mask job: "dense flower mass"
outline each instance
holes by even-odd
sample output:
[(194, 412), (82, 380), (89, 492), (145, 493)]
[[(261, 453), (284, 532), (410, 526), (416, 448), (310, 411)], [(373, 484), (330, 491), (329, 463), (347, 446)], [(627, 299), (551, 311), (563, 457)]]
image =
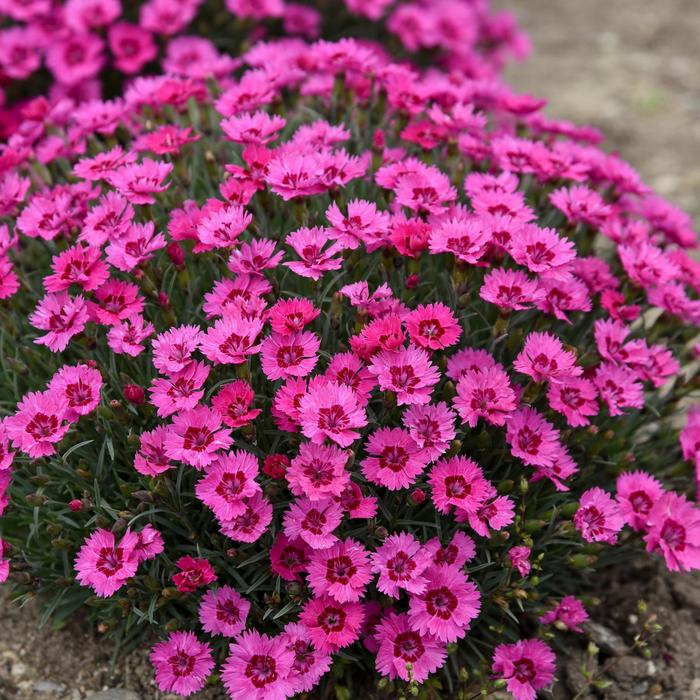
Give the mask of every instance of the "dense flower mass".
[[(576, 595), (583, 576), (622, 550), (648, 551), (674, 570), (700, 569), (700, 510), (694, 502), (700, 466), (700, 412), (692, 408), (678, 440), (678, 414), (696, 388), (700, 286), (690, 219), (653, 193), (629, 165), (600, 149), (596, 130), (548, 119), (535, 98), (514, 93), (495, 76), (506, 51), (524, 48), (508, 16), (491, 14), (484, 0), (344, 2), (362, 26), (389, 31), (417, 62), (397, 61), (372, 40), (320, 40), (334, 21), (324, 3), (228, 0), (225, 9), (251, 32), (245, 50), (232, 56), (194, 33), (210, 3), (148, 0), (133, 18), (116, 1), (69, 0), (51, 26), (52, 3), (0, 0), (0, 11), (12, 20), (0, 33), (0, 66), (13, 89), (45, 66), (56, 78), (49, 92), (5, 111), (7, 140), (0, 148), (0, 277), (3, 411), (0, 426), (0, 579), (10, 579), (21, 594), (40, 594), (63, 618), (84, 605), (108, 633), (159, 637), (150, 655), (160, 690), (188, 696), (218, 678), (233, 700), (281, 699), (337, 682), (369, 697), (373, 668), (389, 694), (437, 682), (466, 696), (504, 687), (517, 699), (533, 699), (555, 676), (549, 629), (578, 631), (589, 615)], [(115, 99), (101, 99), (98, 82), (117, 70), (132, 76)], [(163, 74), (143, 72), (159, 55)], [(428, 53), (436, 63), (425, 72), (418, 64)]]

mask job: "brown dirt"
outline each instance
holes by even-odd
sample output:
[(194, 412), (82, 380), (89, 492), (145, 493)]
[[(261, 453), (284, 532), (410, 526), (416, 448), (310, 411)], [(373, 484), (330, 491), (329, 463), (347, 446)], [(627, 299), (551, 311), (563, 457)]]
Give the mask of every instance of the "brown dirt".
[[(608, 147), (616, 149), (639, 170), (651, 186), (692, 213), (700, 228), (700, 61), (700, 3), (696, 0), (545, 0), (500, 0), (499, 5), (513, 8), (536, 45), (530, 61), (509, 70), (508, 77), (519, 89), (548, 97), (550, 115), (595, 125), (608, 134)], [(630, 700), (655, 697), (670, 700), (700, 700), (700, 577), (678, 577), (648, 565), (617, 572), (608, 579), (602, 604), (593, 612), (595, 620), (631, 644), (639, 622), (635, 620), (637, 600), (644, 598), (665, 628), (653, 642), (650, 661), (634, 653), (615, 658), (604, 651), (592, 658), (586, 652), (586, 638), (570, 638), (570, 656), (561, 662), (554, 698), (571, 700), (581, 688), (581, 667), (585, 662), (596, 679), (613, 683), (596, 695), (584, 690), (579, 699)], [(145, 653), (133, 653), (110, 670), (110, 646), (76, 624), (63, 630), (37, 629), (38, 619), (34, 610), (10, 608), (0, 593), (0, 700), (81, 700), (107, 688), (127, 689), (120, 695), (96, 695), (94, 700), (137, 700), (141, 698), (167, 698), (155, 691)], [(211, 691), (193, 697), (211, 700), (217, 696)]]

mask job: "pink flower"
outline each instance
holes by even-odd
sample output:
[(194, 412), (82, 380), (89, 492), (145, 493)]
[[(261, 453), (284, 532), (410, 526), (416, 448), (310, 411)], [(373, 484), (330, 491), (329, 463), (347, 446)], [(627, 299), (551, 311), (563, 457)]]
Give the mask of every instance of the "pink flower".
[(430, 250), (432, 254), (447, 252), (451, 253), (460, 261), (473, 265), (477, 263), (484, 255), (492, 235), (479, 219), (461, 215), (442, 222), (433, 228), (430, 237)]
[(230, 646), (230, 653), (222, 668), (222, 680), (231, 700), (283, 700), (294, 695), (292, 668), (295, 660), (295, 654), (288, 649), (284, 636), (269, 637), (254, 630), (250, 630), (242, 633), (235, 643)]
[(315, 308), (313, 304), (310, 300), (303, 298), (292, 298), (288, 299), (281, 299), (269, 310), (269, 320), (273, 331), (280, 335), (288, 335), (300, 332), (320, 314), (319, 310)]
[(415, 681), (421, 684), (432, 673), (439, 669), (445, 662), (447, 655), (445, 644), (439, 642), (432, 634), (422, 634), (414, 630), (409, 623), (409, 615), (390, 613), (376, 625), (376, 638), (379, 644), (376, 660), (377, 671), (391, 679), (398, 677), (405, 681)]
[(137, 533), (138, 541), (133, 551), (138, 563), (154, 559), (164, 551), (164, 543), (161, 533), (148, 523), (141, 531)]
[(688, 571), (700, 569), (700, 511), (687, 500), (685, 496), (670, 492), (666, 492), (656, 501), (649, 514), (647, 523), (648, 533), (644, 538), (648, 552), (660, 551), (664, 557), (668, 569), (672, 571)]
[(325, 673), (331, 668), (331, 657), (330, 653), (318, 651), (309, 639), (308, 629), (303, 625), (296, 623), (288, 623), (279, 638), (285, 643), (288, 650), (294, 654), (294, 662), (289, 677), (293, 685), (293, 693), (307, 692), (311, 691)]
[(611, 416), (618, 416), (624, 413), (623, 408), (634, 408), (641, 409), (644, 405), (643, 387), (632, 371), (624, 367), (605, 362), (597, 368), (594, 380), (600, 397), (607, 406)]
[(541, 273), (560, 268), (573, 261), (576, 256), (576, 251), (572, 241), (560, 237), (553, 228), (541, 228), (532, 224), (528, 224), (519, 231), (509, 245), (509, 252), (515, 261), (527, 267), (530, 272)]
[(8, 555), (8, 546), (6, 542), (0, 538), (0, 584), (5, 582), (8, 579), (10, 570), (10, 563), (9, 559), (4, 558)]
[(522, 577), (528, 576), (531, 570), (531, 564), (529, 560), (531, 553), (531, 548), (527, 546), (514, 546), (508, 552), (508, 557), (512, 565)]
[(344, 451), (333, 445), (327, 445), (305, 442), (300, 445), (298, 454), (292, 461), (286, 472), (286, 478), (292, 493), (297, 496), (304, 496), (313, 501), (318, 501), (333, 496), (339, 496), (344, 490), (350, 479), (350, 474), (345, 468), (348, 461), (348, 452)]
[[(100, 245), (112, 237), (118, 238), (126, 232), (126, 228), (133, 218), (133, 209), (123, 197), (113, 192), (107, 192), (100, 201), (104, 203), (93, 208), (86, 219), (87, 231), (82, 232), (79, 238), (95, 245)], [(109, 150), (101, 152), (90, 158), (82, 158), (73, 166), (73, 171), (78, 177), (91, 181), (105, 180), (118, 169), (135, 162), (137, 155), (132, 152), (126, 152), (118, 145)], [(115, 228), (113, 236), (109, 236), (105, 229), (108, 224), (113, 224)]]
[(453, 506), (464, 513), (475, 512), (484, 502), (489, 494), (489, 483), (484, 477), (481, 468), (472, 460), (463, 456), (458, 456), (448, 459), (443, 459), (437, 462), (431, 471), (428, 481), (432, 489), (432, 496), (436, 509), (442, 513), (449, 514)]
[(128, 530), (117, 544), (114, 533), (103, 529), (98, 529), (87, 538), (75, 558), (75, 568), (77, 572), (77, 579), (81, 585), (92, 588), (99, 597), (109, 597), (125, 584), (127, 580), (135, 575), (138, 565), (138, 559), (134, 552), (138, 542), (138, 535)]
[[(291, 246), (301, 259), (300, 261), (285, 262), (284, 265), (288, 267), (298, 275), (316, 280), (320, 280), (327, 271), (340, 269), (342, 262), (342, 257), (335, 257), (342, 251), (343, 247), (340, 243), (334, 241), (328, 229), (317, 227), (311, 228), (302, 228), (289, 234), (286, 238), (287, 245)], [(326, 246), (330, 241), (331, 245)]]
[(476, 553), (474, 541), (467, 535), (463, 532), (457, 531), (450, 542), (444, 546), (441, 545), (440, 539), (436, 537), (429, 540), (424, 545), (425, 549), (431, 553), (432, 557), (432, 565), (437, 566), (445, 565), (455, 567), (460, 570), (467, 562), (472, 560)]
[(340, 506), (331, 499), (317, 501), (301, 498), (291, 503), (283, 518), (284, 532), (292, 540), (299, 537), (307, 543), (312, 549), (326, 549), (332, 546), (338, 539), (333, 533), (342, 520), (342, 512)]
[(155, 680), (160, 690), (165, 693), (172, 692), (186, 697), (202, 689), (215, 665), (209, 645), (198, 641), (194, 633), (190, 632), (178, 631), (170, 634), (167, 640), (160, 642), (153, 647), (150, 654), (150, 659), (155, 669)]
[(565, 416), (569, 425), (573, 427), (586, 426), (590, 424), (589, 417), (597, 415), (599, 408), (596, 400), (597, 392), (595, 384), (589, 379), (575, 377), (565, 379), (559, 382), (549, 384), (547, 391), (547, 398), (551, 408)]
[(354, 391), (360, 404), (365, 404), (376, 384), (376, 380), (361, 360), (352, 352), (334, 354), (323, 376), (328, 380), (346, 386)]
[(496, 365), (492, 367), (487, 367), (480, 371), (468, 371), (462, 375), (457, 385), (457, 394), (452, 403), (462, 419), (472, 427), (476, 427), (480, 416), (491, 424), (500, 426), (504, 425), (509, 414), (517, 408), (516, 394), (511, 385), (510, 378), (501, 365)]
[(664, 492), (663, 484), (654, 477), (642, 471), (624, 472), (617, 478), (616, 487), (617, 492), (616, 497), (626, 523), (636, 531), (647, 530), (649, 515), (653, 507), (661, 498)]
[(512, 455), (521, 459), (525, 464), (538, 467), (548, 467), (552, 465), (556, 456), (559, 445), (559, 433), (535, 410), (527, 405), (511, 413), (506, 423), (506, 440), (509, 444)]
[(262, 345), (256, 342), (263, 326), (263, 321), (259, 319), (248, 320), (238, 316), (227, 316), (218, 320), (201, 337), (199, 345), (201, 352), (209, 359), (216, 364), (243, 364), (248, 357), (259, 352)]
[(365, 449), (369, 456), (364, 459), (361, 464), (362, 473), (368, 480), (391, 490), (396, 490), (410, 486), (423, 471), (427, 464), (428, 458), (415, 442), (408, 431), (397, 428), (380, 428), (369, 436), (365, 444)]
[(197, 226), (197, 235), (200, 243), (209, 248), (230, 248), (238, 244), (238, 237), (250, 224), (252, 220), (252, 215), (239, 205), (228, 205), (219, 209), (211, 211), (201, 217)]
[(123, 196), (132, 204), (155, 204), (153, 194), (165, 191), (168, 186), (162, 183), (172, 170), (172, 164), (146, 158), (139, 164), (126, 165), (109, 174), (108, 181)]
[(242, 450), (238, 450), (220, 456), (214, 463), (206, 467), (206, 475), (196, 484), (195, 491), (198, 499), (211, 508), (218, 519), (223, 520), (231, 520), (244, 513), (246, 509), (245, 499), (261, 492), (261, 488), (255, 479), (259, 472), (259, 466), (257, 458), (251, 453)]
[(124, 73), (133, 74), (138, 73), (144, 65), (154, 59), (157, 54), (157, 48), (150, 32), (140, 26), (123, 22), (118, 22), (111, 25), (108, 30), (108, 45), (115, 59), (115, 66)]
[(64, 39), (49, 43), (46, 55), (46, 64), (58, 83), (70, 86), (74, 86), (97, 75), (103, 65), (103, 43), (100, 38), (92, 34), (86, 33), (67, 33)]
[(238, 143), (251, 144), (266, 144), (274, 140), (278, 136), (277, 132), (284, 128), (287, 120), (277, 115), (270, 115), (265, 112), (259, 111), (252, 114), (248, 113), (235, 116), (221, 121), (221, 128), (228, 140)]
[(521, 310), (530, 308), (539, 296), (539, 287), (537, 281), (533, 280), (523, 271), (497, 268), (486, 274), (480, 293), (481, 298), (504, 309)]
[(53, 376), (47, 388), (50, 392), (54, 392), (65, 401), (66, 411), (66, 420), (73, 422), (80, 416), (89, 414), (97, 407), (100, 401), (100, 392), (103, 384), (100, 372), (86, 365), (79, 365), (75, 366), (64, 366)]
[(349, 447), (361, 435), (355, 428), (363, 428), (367, 423), (367, 417), (364, 409), (359, 404), (354, 391), (346, 386), (335, 382), (326, 382), (310, 387), (299, 403), (301, 430), (312, 442), (321, 444), (326, 437), (343, 447)]
[(467, 580), (466, 576), (457, 566), (444, 565), (430, 568), (427, 572), (427, 587), (421, 595), (414, 595), (410, 597), (409, 620), (412, 629), (424, 635), (430, 634), (442, 642), (454, 642), (464, 637), (474, 619), (478, 616), (481, 606), (479, 591), (473, 583)]
[(515, 504), (508, 496), (495, 496), (496, 492), (492, 487), (488, 500), (478, 507), (475, 511), (464, 513), (458, 510), (456, 516), (457, 522), (463, 522), (465, 516), (473, 530), (478, 534), (484, 537), (491, 536), (490, 529), (497, 531), (506, 527), (512, 523), (515, 518)]
[(401, 348), (397, 350), (384, 350), (373, 356), (369, 371), (376, 376), (380, 387), (384, 391), (391, 391), (396, 393), (396, 397), (398, 405), (425, 404), (429, 402), (433, 387), (439, 380), (439, 373), (437, 369), (430, 361), (427, 352), (410, 344), (409, 348)]
[(347, 202), (347, 213), (345, 216), (334, 201), (326, 211), (326, 216), (331, 224), (330, 235), (346, 248), (355, 249), (363, 242), (369, 252), (384, 244), (388, 236), (390, 217), (387, 212), (378, 211), (374, 203), (364, 200), (354, 200)]
[(298, 618), (307, 627), (309, 639), (320, 652), (334, 652), (355, 642), (359, 637), (364, 617), (363, 607), (360, 603), (354, 602), (339, 603), (329, 597), (321, 597), (308, 600)]
[(246, 619), (252, 605), (231, 586), (225, 585), (215, 589), (208, 590), (202, 598), (199, 608), (199, 621), (205, 631), (212, 635), (222, 635), (226, 637), (236, 637), (245, 627)]
[(134, 458), (134, 467), (138, 473), (148, 476), (156, 476), (176, 466), (170, 462), (165, 449), (165, 441), (168, 434), (168, 427), (164, 425), (159, 425), (151, 431), (141, 433), (140, 438), (140, 448)]
[(394, 188), (397, 203), (415, 212), (423, 211), (434, 214), (440, 212), (445, 204), (454, 201), (457, 196), (456, 190), (451, 185), (448, 177), (434, 166), (423, 166), (420, 170), (400, 176)]
[(171, 459), (181, 461), (200, 470), (216, 460), (220, 451), (229, 449), (233, 441), (227, 428), (223, 428), (220, 414), (205, 406), (198, 406), (193, 409), (183, 411), (175, 416), (172, 423), (168, 428), (164, 443), (166, 455)]
[(535, 382), (548, 381), (556, 383), (581, 374), (583, 370), (576, 365), (576, 358), (574, 353), (565, 350), (560, 340), (550, 333), (537, 333), (528, 334), (523, 349), (514, 361), (513, 365), (516, 370), (531, 377)]
[(115, 279), (110, 279), (97, 289), (94, 295), (94, 301), (88, 303), (91, 320), (108, 325), (117, 325), (122, 321), (142, 313), (144, 304), (143, 299), (139, 294), (139, 288), (134, 284)]
[(580, 625), (588, 620), (589, 616), (582, 602), (573, 596), (565, 596), (554, 608), (539, 618), (539, 622), (543, 624), (554, 624), (558, 627), (562, 627), (571, 631), (582, 633), (583, 631)]
[(403, 423), (411, 436), (420, 449), (424, 451), (428, 459), (432, 461), (438, 458), (447, 451), (449, 444), (454, 438), (456, 434), (454, 425), (457, 414), (443, 402), (438, 402), (437, 404), (413, 405), (406, 409), (403, 416)]
[(261, 413), (261, 409), (250, 408), (250, 404), (255, 399), (255, 394), (251, 386), (243, 380), (237, 380), (224, 386), (212, 399), (212, 406), (222, 417), (224, 424), (232, 428), (239, 428), (249, 424)]
[(77, 245), (64, 251), (53, 257), (51, 266), (55, 273), (44, 278), (44, 285), (48, 292), (60, 292), (68, 289), (72, 284), (76, 284), (86, 291), (91, 291), (100, 287), (109, 278), (109, 272), (106, 264), (102, 261), (99, 249)]
[(154, 223), (150, 221), (142, 224), (132, 224), (125, 235), (109, 243), (105, 250), (107, 262), (115, 268), (124, 272), (130, 272), (151, 258), (159, 250), (166, 246), (165, 238), (162, 233), (155, 234)]
[(461, 327), (450, 309), (443, 304), (437, 303), (419, 306), (405, 317), (406, 328), (412, 341), (420, 347), (432, 350), (443, 349), (456, 343), (461, 335)]
[(236, 541), (248, 543), (256, 542), (267, 529), (272, 519), (273, 509), (272, 505), (259, 492), (245, 499), (245, 511), (231, 520), (219, 521), (221, 532), (227, 537)]
[(153, 365), (162, 373), (170, 375), (184, 370), (190, 363), (193, 353), (198, 347), (202, 337), (201, 330), (196, 326), (181, 326), (169, 330), (156, 336), (152, 343), (153, 349)]
[(311, 553), (307, 579), (309, 586), (317, 597), (328, 596), (339, 603), (354, 602), (361, 600), (368, 584), (373, 577), (370, 570), (368, 553), (360, 544), (351, 539), (346, 539), (324, 550), (317, 550)]
[(598, 193), (582, 185), (578, 185), (567, 188), (561, 188), (554, 191), (550, 194), (550, 201), (555, 207), (564, 213), (570, 223), (585, 223), (594, 228), (599, 228), (612, 213), (611, 208)]
[(167, 378), (158, 378), (153, 380), (149, 393), (151, 394), (150, 403), (156, 406), (158, 417), (167, 417), (178, 411), (195, 408), (204, 395), (204, 384), (210, 372), (210, 367), (204, 363), (193, 361), (184, 370), (172, 374)]
[(212, 566), (208, 560), (189, 556), (182, 556), (174, 563), (180, 571), (173, 575), (172, 579), (178, 591), (188, 593), (217, 580), (216, 574)]
[(276, 537), (270, 550), (270, 561), (273, 572), (288, 581), (297, 581), (301, 580), (300, 574), (307, 571), (312, 549), (305, 541), (300, 538), (289, 540), (284, 533), (280, 532)]
[(39, 301), (34, 311), (29, 318), (29, 322), (36, 328), (47, 331), (46, 334), (35, 339), (35, 343), (45, 345), (53, 352), (61, 352), (66, 349), (71, 338), (83, 332), (88, 320), (88, 307), (85, 300), (82, 296), (70, 297), (66, 290), (55, 294), (49, 293)]
[(501, 644), (497, 646), (494, 652), (492, 669), (495, 675), (507, 681), (506, 687), (516, 700), (536, 700), (537, 691), (549, 685), (553, 679), (555, 668), (555, 655), (545, 643), (537, 638), (529, 640), (522, 640), (512, 644)]
[(65, 414), (68, 408), (65, 400), (58, 392), (52, 391), (41, 392), (33, 392), (26, 394), (18, 404), (16, 412), (4, 420), (4, 426), (14, 447), (34, 458), (55, 454), (55, 443), (60, 442), (69, 430), (69, 424), (64, 424)]
[(607, 492), (600, 488), (594, 487), (583, 493), (579, 500), (579, 507), (574, 516), (574, 525), (587, 542), (605, 542), (611, 544), (616, 544), (618, 534), (625, 524), (620, 507)]
[(317, 352), (320, 346), (320, 340), (314, 333), (303, 331), (282, 335), (274, 332), (261, 343), (261, 364), (266, 377), (271, 380), (282, 379), (287, 379), (291, 377), (304, 377), (312, 372), (318, 360)]
[(398, 598), (402, 588), (412, 594), (421, 594), (427, 586), (426, 569), (432, 564), (432, 555), (412, 534), (403, 532), (388, 536), (371, 556), (372, 571), (380, 575), (376, 585), (379, 591), (394, 598)]

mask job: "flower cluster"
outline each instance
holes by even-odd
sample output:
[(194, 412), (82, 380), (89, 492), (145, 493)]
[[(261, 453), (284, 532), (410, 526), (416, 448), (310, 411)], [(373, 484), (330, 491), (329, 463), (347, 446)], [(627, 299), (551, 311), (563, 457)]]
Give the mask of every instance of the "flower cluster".
[[(547, 626), (577, 632), (587, 618), (574, 572), (605, 564), (621, 548), (658, 553), (673, 570), (700, 568), (700, 510), (691, 500), (695, 480), (686, 459), (700, 463), (700, 422), (694, 410), (678, 442), (678, 408), (697, 385), (693, 346), (700, 314), (698, 262), (687, 252), (697, 244), (687, 216), (651, 192), (629, 165), (599, 148), (597, 131), (545, 118), (539, 100), (463, 72), (420, 71), (364, 43), (346, 38), (336, 43), (281, 40), (255, 44), (235, 60), (189, 57), (182, 64), (201, 70), (135, 78), (117, 103), (95, 101), (71, 111), (61, 99), (32, 101), (23, 126), (0, 150), (2, 232), (3, 416), (0, 431), (0, 580), (12, 576), (20, 595), (52, 595), (51, 609), (65, 615), (86, 603), (105, 632), (159, 635), (150, 655), (159, 689), (187, 696), (202, 688), (215, 669), (232, 700), (281, 699), (327, 684), (332, 663), (336, 682), (362, 683), (342, 665), (374, 669), (392, 689), (431, 683), (442, 673), (445, 688), (508, 689), (517, 700), (531, 700), (554, 679), (555, 659)], [(399, 5), (387, 22), (411, 50), (455, 41), (449, 64), (470, 41), (460, 6), (480, 13), (483, 2), (442, 1)], [(228, 2), (233, 13), (281, 14), (282, 2)], [(349, 9), (375, 20), (387, 3), (346, 1)], [(3, 1), (32, 23), (32, 4)], [(527, 620), (540, 622), (541, 635), (521, 639)]]

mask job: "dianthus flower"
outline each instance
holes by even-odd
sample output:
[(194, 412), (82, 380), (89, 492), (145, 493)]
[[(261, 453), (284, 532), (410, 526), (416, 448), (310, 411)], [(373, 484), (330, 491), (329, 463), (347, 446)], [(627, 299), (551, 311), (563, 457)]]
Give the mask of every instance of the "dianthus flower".
[(649, 515), (653, 507), (661, 498), (664, 492), (662, 484), (650, 474), (640, 471), (622, 473), (616, 480), (616, 498), (626, 523), (636, 531), (642, 531), (647, 529)]
[(436, 367), (430, 362), (427, 352), (410, 344), (409, 348), (401, 348), (397, 350), (384, 350), (374, 355), (368, 370), (376, 376), (381, 389), (385, 391), (391, 391), (396, 393), (396, 400), (399, 405), (425, 404), (429, 402), (433, 386), (439, 381), (439, 374)]
[(532, 333), (527, 336), (523, 349), (514, 361), (513, 365), (516, 370), (531, 377), (535, 382), (548, 381), (554, 383), (582, 374), (582, 369), (576, 365), (576, 358), (573, 352), (565, 350), (560, 340), (553, 335), (546, 333)]
[(85, 300), (82, 296), (71, 297), (66, 291), (55, 293), (50, 293), (42, 298), (29, 318), (30, 323), (36, 328), (47, 331), (46, 334), (35, 339), (35, 343), (45, 345), (53, 352), (61, 352), (66, 349), (71, 339), (83, 331), (88, 321), (88, 307)]
[(320, 341), (314, 333), (306, 331), (301, 331), (282, 335), (273, 331), (260, 345), (261, 353), (261, 363), (266, 377), (271, 380), (286, 379), (293, 377), (304, 377), (312, 372), (318, 360), (317, 354), (320, 346)]
[(159, 417), (167, 417), (182, 410), (195, 408), (203, 397), (205, 392), (203, 387), (211, 368), (203, 362), (193, 361), (181, 371), (172, 374), (167, 378), (158, 378), (153, 380), (150, 390), (150, 403), (155, 406)]
[(295, 623), (287, 623), (279, 639), (286, 644), (288, 650), (294, 654), (294, 660), (289, 678), (293, 686), (293, 693), (307, 692), (311, 691), (323, 675), (330, 669), (332, 656), (327, 652), (322, 652), (315, 648), (309, 637), (308, 630), (303, 624)]
[(587, 542), (606, 542), (613, 545), (617, 540), (618, 533), (624, 527), (624, 520), (619, 506), (608, 493), (597, 487), (595, 487), (586, 491), (579, 500), (579, 507), (574, 517), (574, 525)]
[(168, 186), (162, 183), (172, 170), (173, 166), (169, 163), (161, 162), (146, 158), (140, 163), (125, 165), (110, 173), (107, 178), (110, 184), (116, 188), (119, 194), (123, 195), (131, 204), (154, 204), (156, 200), (153, 195), (165, 191)]
[(227, 316), (218, 320), (201, 337), (199, 344), (200, 350), (208, 359), (217, 364), (241, 364), (245, 362), (248, 356), (256, 354), (260, 351), (262, 344), (256, 342), (263, 326), (261, 319), (248, 320), (238, 316)]
[(492, 669), (495, 675), (506, 680), (506, 688), (513, 696), (514, 700), (535, 700), (538, 691), (549, 685), (553, 679), (555, 668), (555, 655), (545, 643), (538, 639), (520, 640), (513, 644), (499, 644), (494, 651)]
[(422, 593), (427, 585), (426, 570), (431, 564), (432, 556), (411, 533), (400, 532), (394, 535), (390, 535), (371, 556), (372, 571), (379, 574), (377, 589), (381, 592), (394, 598), (398, 598), (401, 589), (416, 594)]
[(101, 373), (96, 369), (83, 364), (75, 366), (64, 366), (56, 373), (49, 383), (48, 390), (55, 393), (65, 401), (66, 413), (66, 420), (73, 422), (81, 416), (91, 413), (98, 405), (100, 401), (100, 393), (103, 383)]
[(218, 588), (208, 590), (203, 597), (199, 607), (199, 619), (203, 629), (211, 635), (222, 635), (226, 637), (236, 637), (245, 627), (247, 617), (251, 606), (249, 602), (230, 586), (225, 585)]
[(212, 399), (212, 408), (219, 412), (225, 425), (234, 428), (239, 428), (250, 423), (261, 413), (261, 409), (250, 408), (250, 405), (255, 398), (255, 394), (251, 386), (243, 380), (237, 380), (224, 386)]
[(510, 447), (512, 455), (519, 458), (526, 464), (537, 467), (548, 467), (552, 465), (556, 456), (559, 445), (559, 435), (552, 425), (547, 421), (535, 410), (530, 407), (525, 406), (511, 413), (506, 422), (506, 439)]
[(207, 679), (215, 665), (210, 647), (205, 643), (199, 642), (194, 633), (183, 631), (171, 632), (167, 639), (156, 644), (151, 650), (150, 659), (155, 669), (155, 677), (156, 683), (161, 691), (167, 693), (172, 692), (185, 697), (189, 696), (203, 688)]
[(19, 450), (34, 458), (52, 455), (55, 451), (55, 444), (61, 441), (70, 428), (70, 424), (64, 422), (68, 408), (66, 399), (57, 391), (50, 390), (45, 392), (32, 392), (25, 395), (17, 405), (17, 411), (12, 415), (4, 420), (4, 427), (14, 447)]
[(554, 624), (575, 632), (582, 633), (581, 624), (590, 618), (582, 602), (573, 596), (565, 596), (554, 608), (539, 618), (539, 622), (543, 624)]
[(463, 532), (457, 531), (449, 543), (442, 545), (439, 538), (435, 537), (427, 541), (424, 546), (426, 550), (430, 552), (432, 556), (432, 564), (435, 566), (452, 566), (460, 569), (468, 562), (472, 560), (476, 553), (476, 549), (474, 541), (467, 535)]
[(325, 549), (332, 546), (338, 539), (333, 532), (342, 520), (342, 511), (338, 504), (330, 499), (318, 501), (303, 498), (291, 503), (289, 509), (285, 512), (283, 520), (285, 534), (291, 539), (299, 537), (314, 549)]
[(405, 681), (414, 680), (420, 683), (444, 664), (447, 656), (445, 644), (440, 642), (431, 634), (421, 634), (411, 627), (408, 614), (396, 614), (391, 612), (376, 626), (376, 638), (379, 644), (376, 662), (378, 672), (392, 679), (398, 677)]
[(519, 310), (530, 308), (539, 296), (539, 284), (525, 273), (519, 270), (496, 268), (486, 275), (480, 291), (481, 298), (504, 309)]
[(77, 572), (77, 580), (83, 585), (92, 588), (99, 597), (109, 597), (125, 584), (127, 580), (135, 575), (138, 565), (138, 559), (135, 555), (134, 551), (138, 543), (138, 534), (127, 530), (118, 543), (114, 534), (108, 530), (98, 529), (87, 538), (75, 558), (75, 568)]
[(457, 394), (452, 403), (462, 419), (472, 427), (476, 427), (478, 421), (481, 416), (491, 424), (500, 426), (504, 425), (509, 414), (517, 408), (516, 396), (507, 373), (500, 364), (475, 371), (471, 370), (462, 374), (457, 385)]
[(360, 601), (368, 584), (373, 577), (370, 569), (368, 553), (359, 543), (351, 539), (347, 539), (337, 543), (329, 548), (312, 552), (310, 556), (307, 579), (309, 587), (317, 597), (328, 596), (339, 603), (354, 602)]
[(573, 427), (585, 426), (590, 424), (590, 417), (597, 415), (599, 410), (597, 400), (597, 390), (593, 381), (578, 377), (568, 377), (560, 381), (549, 385), (547, 391), (547, 398), (552, 409), (564, 415), (569, 425)]
[(361, 464), (362, 472), (368, 480), (391, 490), (396, 490), (410, 486), (423, 471), (428, 461), (427, 455), (421, 450), (407, 431), (401, 429), (380, 428), (369, 436), (365, 444), (365, 449), (369, 456), (365, 458)]
[(168, 434), (168, 427), (164, 425), (160, 425), (152, 430), (141, 433), (140, 438), (140, 447), (134, 458), (134, 467), (136, 471), (144, 475), (151, 476), (156, 476), (176, 466), (170, 460), (166, 452), (165, 445), (165, 440)]
[(467, 577), (457, 566), (443, 565), (430, 568), (427, 572), (427, 587), (421, 595), (411, 595), (409, 606), (409, 620), (412, 628), (422, 634), (431, 634), (442, 642), (454, 642), (463, 637), (469, 629), (472, 620), (478, 616), (481, 606), (480, 595), (474, 583), (467, 581)]
[(298, 455), (294, 458), (286, 471), (286, 478), (292, 493), (297, 496), (304, 496), (313, 502), (341, 494), (350, 480), (350, 474), (345, 468), (349, 458), (348, 453), (333, 445), (318, 444), (311, 442), (305, 442), (300, 445)]
[(431, 350), (443, 349), (456, 343), (461, 333), (461, 329), (457, 320), (450, 309), (443, 304), (437, 303), (418, 307), (406, 315), (404, 319), (408, 333), (413, 343), (423, 348)]
[(179, 572), (173, 575), (172, 579), (178, 591), (187, 593), (195, 591), (198, 588), (217, 580), (216, 574), (212, 566), (208, 560), (200, 558), (194, 558), (190, 556), (183, 556), (178, 559), (175, 564)]
[(489, 494), (489, 483), (484, 477), (482, 470), (473, 460), (463, 456), (458, 456), (438, 461), (432, 469), (428, 481), (432, 489), (432, 496), (436, 509), (446, 514), (452, 510), (452, 506), (465, 513), (474, 512), (484, 503)]
[(312, 549), (301, 537), (291, 540), (281, 531), (276, 537), (270, 549), (270, 559), (273, 572), (288, 581), (301, 581), (299, 574), (307, 571)]
[(306, 626), (310, 640), (320, 652), (334, 652), (355, 642), (359, 637), (364, 615), (363, 607), (360, 603), (354, 602), (339, 603), (329, 597), (317, 597), (307, 601), (299, 616), (300, 622)]
[(435, 460), (447, 451), (450, 442), (456, 436), (455, 427), (456, 413), (443, 402), (439, 402), (435, 404), (413, 405), (406, 409), (403, 415), (403, 423), (411, 436), (420, 449), (424, 451), (428, 460)]
[(512, 565), (522, 577), (528, 576), (531, 570), (531, 564), (530, 560), (531, 552), (531, 548), (527, 546), (514, 546), (508, 552), (508, 557)]
[(215, 461), (218, 457), (217, 453), (230, 447), (233, 442), (228, 430), (222, 426), (221, 414), (205, 406), (200, 405), (192, 409), (185, 410), (175, 415), (166, 435), (164, 443), (166, 454), (171, 459), (182, 461), (200, 470)]
[(669, 570), (674, 571), (700, 569), (700, 510), (688, 501), (685, 496), (671, 492), (666, 492), (654, 504), (649, 514), (647, 524), (648, 533), (644, 539), (649, 552), (660, 551)]

